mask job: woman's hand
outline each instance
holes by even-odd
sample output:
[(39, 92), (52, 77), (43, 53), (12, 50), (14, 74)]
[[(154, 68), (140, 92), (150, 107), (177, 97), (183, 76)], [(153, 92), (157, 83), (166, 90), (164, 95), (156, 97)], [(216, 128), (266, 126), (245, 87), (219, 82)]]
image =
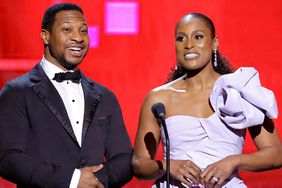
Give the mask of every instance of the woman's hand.
[(238, 165), (238, 161), (239, 159), (235, 156), (229, 156), (219, 161), (209, 165), (205, 169), (201, 174), (200, 176), (201, 180), (201, 183), (205, 185), (208, 188), (216, 188), (221, 187), (221, 186), (224, 182), (232, 173), (237, 167)]
[(201, 169), (191, 161), (189, 160), (171, 160), (170, 163), (170, 175), (175, 179), (179, 180), (180, 182), (185, 184), (189, 186), (189, 187), (193, 185), (191, 184), (199, 184), (200, 181), (200, 177)]

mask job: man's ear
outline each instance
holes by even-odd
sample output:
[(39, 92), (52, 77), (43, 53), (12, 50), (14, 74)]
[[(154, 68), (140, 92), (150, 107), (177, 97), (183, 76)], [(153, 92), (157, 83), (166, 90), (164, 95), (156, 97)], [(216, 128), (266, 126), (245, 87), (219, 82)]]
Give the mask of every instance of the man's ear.
[(218, 49), (219, 44), (218, 40), (218, 36), (215, 36), (213, 40), (213, 44), (212, 47), (213, 51), (217, 51)]
[(41, 32), (41, 37), (44, 44), (44, 45), (48, 45), (49, 43), (50, 35), (49, 31), (45, 30), (47, 29), (42, 29)]

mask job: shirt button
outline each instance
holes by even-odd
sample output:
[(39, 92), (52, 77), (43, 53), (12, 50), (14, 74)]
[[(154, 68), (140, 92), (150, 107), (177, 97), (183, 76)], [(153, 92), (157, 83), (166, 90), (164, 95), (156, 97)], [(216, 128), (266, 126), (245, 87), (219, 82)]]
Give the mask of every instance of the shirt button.
[(67, 81), (67, 84), (69, 84), (69, 81)]
[(87, 161), (83, 159), (80, 161), (80, 167), (85, 167), (87, 163)]
[(72, 101), (73, 102), (75, 102), (74, 98)]
[(76, 124), (79, 124), (79, 121), (76, 121)]

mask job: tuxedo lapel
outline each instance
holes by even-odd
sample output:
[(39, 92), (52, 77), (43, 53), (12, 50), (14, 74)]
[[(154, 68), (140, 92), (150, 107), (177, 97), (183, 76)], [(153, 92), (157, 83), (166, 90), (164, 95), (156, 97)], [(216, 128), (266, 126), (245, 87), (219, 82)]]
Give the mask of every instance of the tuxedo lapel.
[(81, 81), (84, 93), (85, 103), (84, 120), (83, 124), (82, 137), (82, 144), (87, 131), (94, 117), (95, 112), (99, 102), (100, 102), (102, 96), (102, 92), (97, 89), (92, 81), (82, 74), (82, 78)]
[(31, 80), (34, 84), (32, 87), (33, 91), (37, 94), (42, 101), (53, 114), (68, 133), (71, 137), (76, 143), (78, 145), (79, 145), (76, 139), (76, 137), (73, 130), (64, 105), (62, 100), (59, 94), (51, 82), (48, 78), (39, 64), (35, 67), (35, 68), (31, 70), (30, 74), (30, 78)]

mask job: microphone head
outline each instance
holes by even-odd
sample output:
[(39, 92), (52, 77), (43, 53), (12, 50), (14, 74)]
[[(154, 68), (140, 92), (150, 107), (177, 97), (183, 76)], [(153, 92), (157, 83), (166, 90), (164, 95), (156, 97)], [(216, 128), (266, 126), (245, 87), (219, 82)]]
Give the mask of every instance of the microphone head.
[(165, 116), (165, 107), (163, 103), (157, 103), (153, 105), (152, 106), (151, 110), (155, 117), (155, 118), (159, 119), (157, 118), (162, 118), (162, 120)]

